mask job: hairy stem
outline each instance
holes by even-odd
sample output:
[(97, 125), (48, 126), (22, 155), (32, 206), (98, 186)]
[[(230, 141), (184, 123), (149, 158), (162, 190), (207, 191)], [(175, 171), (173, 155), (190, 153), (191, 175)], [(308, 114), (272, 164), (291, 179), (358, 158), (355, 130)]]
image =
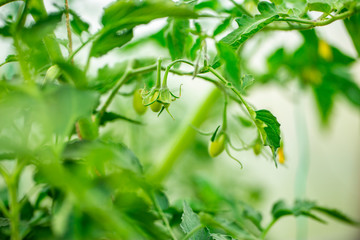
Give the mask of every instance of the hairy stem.
[[(68, 0), (65, 0), (65, 9), (66, 23), (67, 33), (69, 44), (68, 43), (68, 48), (69, 56), (73, 55), (72, 54), (72, 37), (70, 25), (69, 7)], [(73, 62), (73, 59), (70, 60)]]

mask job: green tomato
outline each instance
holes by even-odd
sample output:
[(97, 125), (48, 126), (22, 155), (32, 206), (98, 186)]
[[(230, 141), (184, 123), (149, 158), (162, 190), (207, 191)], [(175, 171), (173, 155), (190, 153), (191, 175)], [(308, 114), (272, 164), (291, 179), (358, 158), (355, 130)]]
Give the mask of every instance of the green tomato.
[(209, 144), (208, 150), (209, 154), (211, 157), (215, 157), (222, 153), (224, 151), (225, 145), (225, 136), (224, 134), (220, 134), (220, 136), (216, 139), (214, 141), (210, 141)]
[(158, 112), (160, 111), (162, 107), (162, 103), (161, 103), (157, 101), (156, 101), (150, 105), (151, 110), (154, 112)]
[(261, 152), (262, 146), (263, 145), (259, 142), (258, 142), (253, 146), (253, 150), (255, 154), (256, 155), (258, 156)]
[(77, 132), (80, 139), (85, 140), (95, 140), (98, 136), (98, 127), (91, 118), (92, 117), (84, 117), (79, 119), (76, 125)]
[(139, 115), (143, 115), (146, 112), (147, 108), (147, 107), (143, 105), (142, 101), (141, 90), (139, 89), (134, 92), (133, 99), (133, 105), (134, 109)]

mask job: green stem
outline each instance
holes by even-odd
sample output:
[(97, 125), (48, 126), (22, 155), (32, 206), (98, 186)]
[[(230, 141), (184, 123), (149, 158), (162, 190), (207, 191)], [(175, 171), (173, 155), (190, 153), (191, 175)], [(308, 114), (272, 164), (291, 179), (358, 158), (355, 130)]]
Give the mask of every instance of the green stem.
[(154, 195), (153, 193), (152, 196), (151, 196), (153, 200), (155, 206), (163, 221), (168, 231), (173, 239), (173, 240), (177, 240), (177, 239), (173, 231), (172, 230), (168, 220), (165, 215), (160, 206), (159, 205), (159, 204), (155, 196)]
[(213, 104), (215, 104), (219, 97), (220, 93), (218, 89), (214, 88), (203, 102), (196, 111), (190, 120), (190, 124), (187, 122), (177, 135), (176, 134), (175, 140), (172, 145), (168, 149), (168, 151), (162, 161), (161, 167), (157, 170), (150, 177), (151, 180), (156, 183), (159, 183), (163, 181), (171, 171), (174, 165), (183, 151), (192, 143), (196, 136), (196, 132), (191, 126), (191, 125), (197, 128), (205, 121), (209, 112)]
[(176, 60), (170, 63), (166, 68), (164, 75), (162, 86), (165, 87), (167, 86), (167, 82), (168, 74), (170, 70), (175, 64), (180, 63), (180, 62), (185, 63), (189, 65), (194, 66), (194, 64), (186, 60), (181, 59), (177, 59), (179, 60)]
[(205, 227), (201, 224), (199, 225), (194, 228), (184, 236), (181, 240), (187, 240), (191, 238), (195, 233)]
[(17, 197), (18, 199), (18, 194), (17, 194), (20, 175), (25, 166), (25, 162), (23, 161), (22, 160), (19, 164), (19, 158), (14, 172), (11, 176), (10, 175), (7, 182), (9, 199), (10, 212), (9, 213), (10, 224), (11, 234), (11, 240), (20, 240), (22, 239), (20, 233), (20, 207)]
[(161, 66), (162, 60), (160, 57), (157, 61), (157, 75), (156, 84), (156, 88), (160, 88), (161, 86)]
[(267, 234), (271, 228), (277, 221), (279, 218), (275, 219), (273, 219), (270, 223), (263, 231), (260, 237), (260, 238), (264, 240)]
[(284, 17), (286, 18), (280, 18), (275, 21), (297, 22), (296, 23), (306, 24), (310, 25), (314, 27), (320, 26), (324, 26), (330, 24), (335, 21), (338, 20), (344, 19), (349, 17), (356, 13), (356, 12), (360, 10), (360, 6), (355, 6), (357, 7), (354, 7), (350, 10), (340, 14), (334, 16), (328, 19), (319, 21), (320, 20), (312, 20), (296, 18), (290, 18)]
[(226, 131), (227, 125), (227, 110), (228, 98), (225, 92), (224, 96), (225, 94), (224, 99), (224, 105), (223, 116), (223, 120), (222, 131)]
[(209, 67), (209, 71), (215, 75), (216, 77), (224, 83), (224, 85), (230, 88), (232, 92), (234, 92), (237, 97), (238, 97), (242, 104), (244, 104), (245, 108), (247, 109), (248, 113), (255, 124), (255, 113), (254, 111), (249, 105), (242, 97), (240, 93), (236, 88), (232, 86), (232, 84), (228, 81), (216, 71), (211, 67)]
[(100, 110), (97, 116), (97, 123), (100, 123), (101, 118), (112, 101), (117, 94), (122, 85), (125, 83), (131, 71), (131, 65), (129, 61), (127, 68), (122, 76), (119, 80), (117, 84), (114, 88), (109, 96), (105, 102), (103, 106)]

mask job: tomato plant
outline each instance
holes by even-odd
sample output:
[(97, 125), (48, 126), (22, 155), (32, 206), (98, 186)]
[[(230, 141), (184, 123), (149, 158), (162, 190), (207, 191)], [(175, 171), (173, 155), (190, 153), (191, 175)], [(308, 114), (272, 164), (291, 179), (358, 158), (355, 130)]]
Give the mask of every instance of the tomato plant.
[[(63, 239), (250, 239), (280, 239), (273, 227), (288, 223), (279, 220), (288, 216), (297, 217), (293, 232), (287, 230), (287, 238), (303, 240), (310, 236), (305, 218), (322, 223), (331, 218), (350, 225), (354, 234), (359, 234), (359, 215), (350, 217), (339, 210), (308, 199), (320, 199), (305, 192), (311, 161), (315, 165), (322, 160), (311, 158), (305, 110), (296, 109), (296, 134), (287, 134), (288, 118), (277, 115), (268, 88), (282, 89), (297, 104), (310, 93), (313, 97), (320, 122), (330, 133), (333, 129), (332, 121), (339, 105), (358, 113), (360, 106), (360, 88), (353, 73), (358, 67), (360, 52), (360, 0), (243, 0), (141, 0), (85, 1), (0, 0), (0, 34), (2, 50), (0, 56), (0, 172), (0, 239), (20, 240)], [(266, 184), (283, 171), (296, 172), (294, 204), (288, 205), (286, 196), (274, 191), (276, 199), (269, 215), (261, 208), (275, 200), (266, 197)], [(327, 39), (320, 28), (343, 23), (340, 35), (346, 35), (351, 54)], [(266, 102), (259, 104), (254, 98), (257, 89), (265, 89)], [(261, 48), (271, 42), (262, 58), (253, 60)], [(256, 175), (246, 175), (252, 171), (268, 178), (258, 185)], [(296, 35), (272, 44), (279, 36), (290, 32)], [(342, 195), (340, 190), (333, 188), (331, 198)], [(325, 162), (329, 166), (341, 165), (343, 158), (336, 162)], [(292, 135), (296, 135), (298, 143), (294, 145)], [(337, 149), (327, 150), (337, 156)], [(294, 166), (294, 159), (298, 159), (298, 166)], [(101, 19), (93, 16), (96, 11)]]

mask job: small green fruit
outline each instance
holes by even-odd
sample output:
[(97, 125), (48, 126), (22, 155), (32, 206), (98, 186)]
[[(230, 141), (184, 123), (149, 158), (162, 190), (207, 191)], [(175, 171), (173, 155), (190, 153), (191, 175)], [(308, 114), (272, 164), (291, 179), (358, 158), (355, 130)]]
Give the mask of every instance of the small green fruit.
[(221, 134), (218, 138), (213, 141), (211, 141), (210, 140), (208, 149), (210, 157), (215, 157), (217, 156), (223, 152), (225, 147), (225, 135), (223, 134)]

